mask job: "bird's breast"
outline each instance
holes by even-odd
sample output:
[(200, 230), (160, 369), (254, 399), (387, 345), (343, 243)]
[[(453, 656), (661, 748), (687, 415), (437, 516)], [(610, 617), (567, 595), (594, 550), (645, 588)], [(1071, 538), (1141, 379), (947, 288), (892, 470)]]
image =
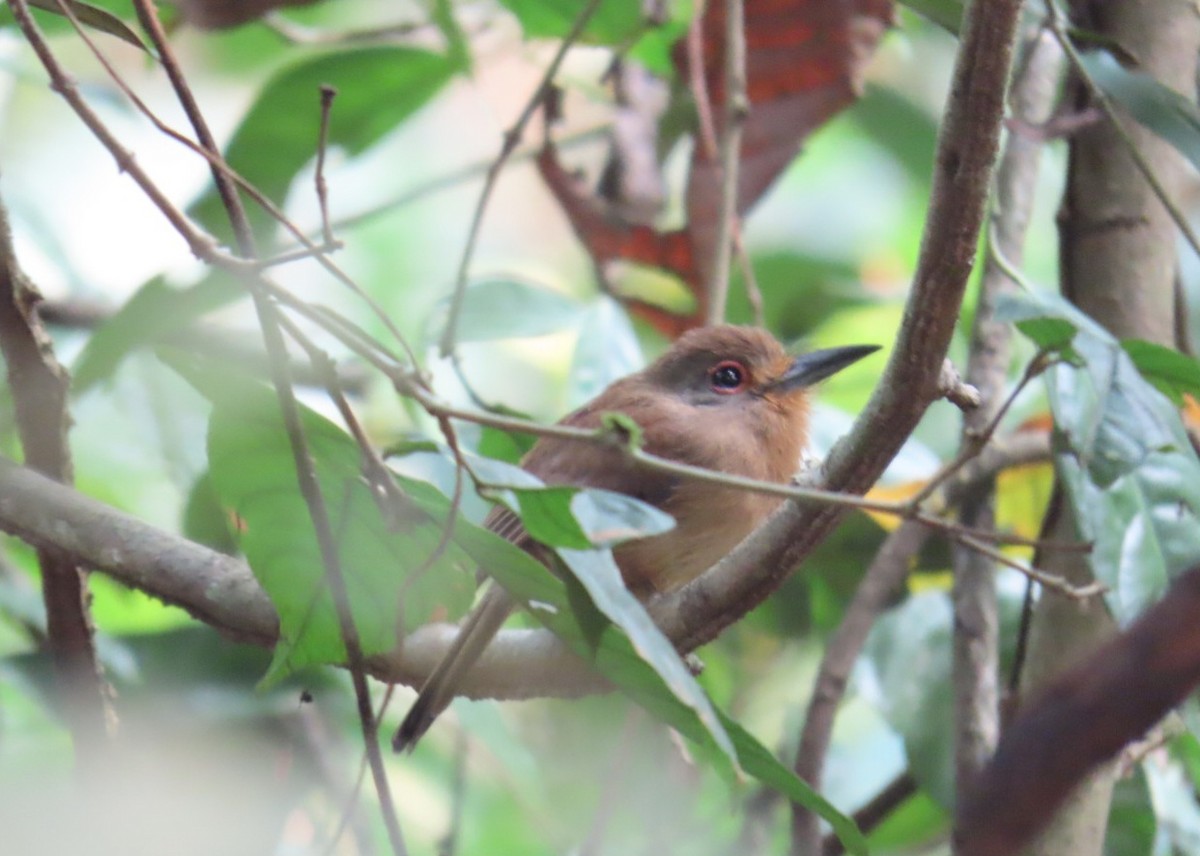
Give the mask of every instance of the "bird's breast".
[(628, 543), (617, 548), (614, 554), (627, 585), (642, 597), (675, 589), (694, 579), (730, 552), (780, 504), (778, 498), (691, 481), (680, 486), (664, 509), (676, 519), (676, 528), (660, 535)]

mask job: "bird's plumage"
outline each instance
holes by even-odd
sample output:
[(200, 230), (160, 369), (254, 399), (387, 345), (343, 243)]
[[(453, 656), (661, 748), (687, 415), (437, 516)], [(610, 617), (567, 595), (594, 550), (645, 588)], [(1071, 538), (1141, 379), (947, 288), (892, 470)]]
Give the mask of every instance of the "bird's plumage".
[[(751, 327), (719, 326), (689, 331), (648, 368), (613, 383), (591, 402), (563, 419), (561, 424), (582, 428), (599, 428), (605, 413), (620, 412), (632, 417), (641, 428), (643, 448), (654, 456), (764, 481), (785, 482), (795, 471), (806, 440), (808, 405), (804, 387), (874, 349), (843, 349), (793, 359), (770, 333)], [(667, 533), (619, 545), (613, 553), (626, 584), (639, 596), (668, 591), (690, 581), (728, 553), (778, 506), (780, 498), (678, 477), (649, 469), (616, 447), (543, 436), (523, 460), (522, 466), (548, 484), (597, 487), (624, 493), (673, 515), (678, 525)], [(455, 688), (503, 623), (514, 604), (498, 586), (493, 585), (463, 624), (457, 639), (425, 685), (392, 743), (396, 749), (410, 748), (455, 696)], [(535, 549), (515, 513), (497, 507), (484, 522), (489, 529), (528, 549)]]

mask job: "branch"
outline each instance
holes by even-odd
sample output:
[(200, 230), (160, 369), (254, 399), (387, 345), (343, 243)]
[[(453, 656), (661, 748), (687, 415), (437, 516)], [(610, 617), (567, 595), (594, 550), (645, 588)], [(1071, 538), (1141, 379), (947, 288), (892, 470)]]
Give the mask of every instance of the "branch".
[[(26, 464), (58, 482), (71, 483), (73, 468), (67, 434), (70, 423), (68, 404), (69, 375), (54, 355), (52, 343), (37, 315), (35, 306), (42, 297), (22, 272), (15, 256), (6, 208), (0, 202), (0, 348), (5, 362), (17, 429)], [(86, 584), (82, 569), (67, 555), (47, 543), (37, 549), (47, 626), (45, 644), (54, 664), (60, 710), (69, 726), (77, 750), (90, 769), (94, 763), (93, 755), (106, 740), (111, 712), (108, 703), (108, 691), (95, 650)]]
[(708, 297), (707, 324), (714, 325), (724, 322), (730, 275), (730, 260), (733, 235), (738, 231), (739, 211), (739, 174), (742, 134), (749, 109), (746, 82), (746, 57), (745, 14), (742, 0), (711, 0), (725, 3), (726, 10), (725, 52), (725, 114), (721, 129), (720, 156), (721, 198), (713, 251), (712, 267), (706, 287)]
[[(876, 621), (903, 586), (909, 572), (911, 559), (923, 546), (931, 533), (929, 528), (914, 520), (908, 520), (888, 535), (859, 583), (838, 627), (826, 648), (818, 673), (801, 734), (794, 771), (815, 788), (820, 787), (836, 714), (855, 664)], [(991, 481), (1001, 469), (1050, 458), (1049, 438), (1045, 434), (1026, 432), (1013, 437), (1001, 447), (990, 447), (946, 482), (943, 488), (944, 505), (953, 506)], [(793, 806), (792, 853), (819, 853), (821, 830), (816, 814)]]
[[(861, 494), (878, 478), (938, 393), (938, 377), (960, 308), (963, 291), (973, 263), (1003, 116), (1005, 88), (1020, 7), (1020, 0), (993, 0), (973, 3), (965, 16), (962, 43), (936, 156), (932, 200), (914, 283), (890, 362), (875, 393), (849, 435), (832, 452), (824, 470), (824, 486)], [(766, 524), (707, 574), (657, 602), (662, 628), (686, 650), (710, 640), (768, 596), (833, 528), (845, 512), (839, 508), (804, 501), (785, 504)]]
[[(954, 584), (953, 686), (955, 709), (955, 791), (962, 794), (991, 756), (1000, 733), (999, 686), (999, 622), (995, 575), (996, 560), (961, 539), (953, 552)], [(968, 450), (1001, 413), (1011, 349), (1012, 327), (994, 318), (998, 297), (1015, 288), (994, 252), (987, 255), (971, 339), (966, 381), (980, 391), (984, 405), (964, 414), (960, 447)], [(1042, 143), (1010, 133), (998, 167), (989, 241), (1003, 258), (1020, 266), (1035, 195)], [(1051, 34), (1037, 31), (1025, 43), (1022, 67), (1014, 82), (1012, 96), (1015, 120), (1036, 125), (1047, 121), (1053, 112), (1063, 65), (1061, 50)], [(964, 526), (994, 529), (994, 484), (988, 481), (965, 499), (959, 517)]]
[[(244, 562), (165, 531), (53, 481), (0, 456), (0, 529), (37, 546), (49, 545), (120, 582), (180, 608), (232, 639), (264, 647), (271, 647), (278, 637), (278, 619), (272, 604)], [(503, 630), (480, 658), (480, 667), (470, 672), (462, 695), (473, 698), (518, 699), (537, 697), (574, 697), (609, 690), (607, 682), (573, 654), (549, 630)], [(455, 625), (433, 623), (414, 630), (392, 653), (367, 658), (367, 672), (389, 683), (419, 686), (439, 663), (458, 633)], [(998, 469), (1046, 452), (1046, 438), (1033, 434), (1017, 436), (1010, 445), (986, 451), (946, 487), (949, 492), (993, 475)]]

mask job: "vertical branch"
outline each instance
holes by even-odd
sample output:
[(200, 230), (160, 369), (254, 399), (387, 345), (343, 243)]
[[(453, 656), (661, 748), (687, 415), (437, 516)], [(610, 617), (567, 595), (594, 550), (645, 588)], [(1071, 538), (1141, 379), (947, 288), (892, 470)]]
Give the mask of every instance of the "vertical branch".
[[(826, 487), (852, 492), (866, 491), (896, 454), (938, 392), (941, 369), (957, 320), (966, 283), (974, 261), (1003, 117), (1005, 90), (1021, 7), (1021, 0), (975, 0), (966, 9), (950, 95), (938, 140), (931, 200), (915, 277), (889, 364), (849, 435), (836, 445), (826, 460), (821, 482)], [(828, 504), (794, 501), (786, 503), (762, 527), (707, 573), (651, 605), (657, 622), (679, 647), (688, 650), (710, 640), (749, 609), (762, 602), (839, 521), (845, 510)]]
[[(827, 647), (820, 666), (801, 734), (794, 769), (797, 775), (815, 788), (820, 788), (837, 709), (842, 699), (853, 667), (875, 622), (886, 607), (903, 588), (912, 560), (928, 539), (931, 530), (913, 521), (905, 521), (886, 538), (868, 568)], [(797, 803), (792, 803), (792, 835), (790, 852), (795, 856), (822, 853), (822, 832), (820, 819), (816, 813)]]
[[(955, 756), (957, 792), (963, 792), (991, 756), (999, 734), (999, 626), (993, 562), (983, 554), (960, 545), (954, 548), (954, 608), (953, 679), (955, 707)], [(996, 416), (1005, 397), (1005, 383), (1010, 356), (1011, 326), (993, 318), (997, 297), (1015, 286), (991, 252), (984, 267), (965, 380), (981, 392), (982, 405), (964, 414), (962, 448), (974, 445)], [(1033, 206), (1042, 143), (1011, 131), (998, 165), (989, 240), (1004, 258), (1019, 264)], [(1014, 82), (1011, 98), (1014, 117), (1023, 125), (1038, 125), (1048, 120), (1053, 109), (1062, 68), (1062, 51), (1050, 32), (1037, 32), (1025, 43), (1022, 69)], [(964, 526), (991, 530), (994, 525), (994, 481), (988, 480), (964, 500), (959, 517)]]
[[(1076, 75), (1066, 95), (1078, 111), (1098, 105), (1106, 118), (1080, 129), (1070, 137), (1066, 183), (1059, 218), (1061, 288), (1064, 295), (1118, 338), (1138, 337), (1170, 346), (1174, 332), (1174, 283), (1178, 259), (1178, 226), (1171, 215), (1191, 171), (1178, 151), (1164, 140), (1090, 94), (1085, 82)], [(1070, 5), (1075, 25), (1120, 44), (1143, 71), (1193, 102), (1195, 98), (1200, 22), (1193, 4), (1178, 1), (1147, 3), (1124, 0), (1078, 0)], [(1112, 619), (1102, 607), (1084, 609), (1051, 592), (1044, 591), (1033, 610), (1022, 690), (1027, 693), (1041, 689), (1113, 633)], [(1111, 763), (1092, 772), (1027, 852), (1036, 856), (1064, 853), (1101, 853), (1117, 770)], [(1091, 567), (1077, 556), (1057, 552), (1048, 555), (1045, 568), (1076, 585), (1092, 581)], [(1047, 536), (1059, 540), (1078, 538), (1071, 514), (1062, 514)], [(1064, 27), (1056, 2), (1046, 4), (1057, 31)]]
[(537, 108), (549, 94), (554, 78), (570, 47), (574, 45), (601, 4), (601, 0), (588, 0), (574, 21), (571, 29), (564, 37), (533, 96), (529, 100), (512, 128), (505, 133), (500, 153), (488, 169), (483, 189), (475, 209), (456, 277), (445, 328), (439, 343), (439, 352), (444, 359), (454, 351), (470, 265), (481, 229), (483, 217), (501, 170), (520, 142), (525, 129)]
[[(41, 296), (20, 269), (15, 256), (6, 208), (0, 203), (0, 350), (5, 360), (19, 435), (27, 466), (67, 485), (74, 477), (67, 434), (70, 422), (67, 404), (69, 376), (53, 354), (52, 344), (34, 309)], [(82, 569), (64, 553), (40, 547), (37, 552), (42, 578), (42, 592), (47, 621), (46, 644), (54, 664), (60, 693), (60, 704), (80, 758), (87, 763), (105, 741), (110, 713), (106, 687), (95, 651), (85, 578)]]
[(746, 86), (746, 71), (745, 19), (743, 0), (723, 0), (726, 4), (725, 60), (726, 91), (725, 110), (720, 147), (722, 193), (717, 233), (709, 282), (705, 284), (708, 296), (707, 324), (713, 325), (724, 322), (729, 285), (731, 252), (739, 214), (739, 164), (743, 126), (749, 109)]

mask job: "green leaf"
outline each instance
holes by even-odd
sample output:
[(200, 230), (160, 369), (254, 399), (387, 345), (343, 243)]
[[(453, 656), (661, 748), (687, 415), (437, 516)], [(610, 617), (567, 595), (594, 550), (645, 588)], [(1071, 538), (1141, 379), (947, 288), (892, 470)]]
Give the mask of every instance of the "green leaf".
[(1132, 117), (1170, 143), (1196, 166), (1200, 169), (1200, 110), (1192, 101), (1159, 82), (1149, 74), (1125, 68), (1107, 51), (1096, 51), (1083, 54), (1081, 58), (1083, 66), (1090, 78), (1111, 98), (1127, 110)]
[(673, 646), (647, 613), (644, 606), (626, 587), (611, 552), (607, 550), (575, 550), (560, 548), (557, 552), (577, 580), (583, 585), (597, 609), (624, 631), (641, 659), (648, 663), (663, 680), (671, 693), (693, 711), (722, 751), (734, 758), (735, 753), (730, 739), (710, 701)]
[(1122, 341), (1121, 345), (1141, 374), (1161, 392), (1171, 398), (1177, 405), (1181, 403), (1183, 393), (1200, 396), (1200, 361), (1172, 349), (1144, 340), (1131, 339)]
[[(439, 54), (410, 47), (378, 46), (330, 51), (287, 68), (268, 81), (227, 146), (226, 157), (231, 167), (273, 201), (281, 204), (296, 174), (315, 156), (320, 122), (319, 91), (322, 85), (331, 85), (339, 92), (332, 106), (328, 142), (354, 156), (366, 150), (430, 100), (462, 66), (458, 61)], [(226, 213), (215, 190), (209, 190), (193, 207), (191, 213), (204, 226), (227, 240), (230, 234)], [(274, 222), (257, 205), (249, 204), (247, 208), (257, 236), (268, 237)]]
[(673, 528), (676, 522), (670, 515), (627, 495), (598, 488), (555, 485), (548, 486), (535, 476), (518, 466), (491, 459), (471, 457), (471, 466), (477, 476), (488, 485), (495, 497), (519, 515), (532, 538), (548, 546), (585, 550), (594, 547), (612, 547), (629, 540), (661, 534)]
[[(730, 776), (727, 758), (694, 709), (684, 704), (667, 689), (662, 678), (638, 656), (628, 638), (611, 624), (603, 623), (598, 632), (585, 631), (571, 611), (571, 601), (565, 584), (519, 548), (488, 531), (465, 522), (456, 527), (456, 541), (494, 576), (507, 591), (527, 606), (538, 621), (557, 634), (565, 644), (642, 707), (695, 744)], [(734, 721), (721, 715), (721, 724), (730, 739), (740, 768), (766, 785), (811, 808), (829, 822), (850, 853), (866, 854), (865, 840), (853, 822), (815, 792)]]
[(951, 33), (957, 36), (960, 30), (964, 7), (964, 3), (959, 0), (901, 0), (901, 4), (905, 6)]
[(460, 26), (454, 14), (453, 4), (448, 0), (435, 0), (431, 14), (431, 18), (441, 32), (447, 43), (447, 59), (467, 73), (471, 71), (471, 55), (468, 41)]
[[(1009, 295), (998, 307), (998, 318), (1019, 319), (1038, 317), (1062, 319), (1078, 329), (1072, 345), (1082, 361), (1078, 366), (1057, 364), (1044, 374), (1056, 429), (1055, 467), (1068, 492), (1081, 537), (1094, 543), (1088, 558), (1097, 579), (1109, 586), (1108, 603), (1119, 622), (1126, 625), (1160, 597), (1173, 577), (1200, 560), (1200, 466), (1175, 406), (1140, 375), (1127, 353), (1110, 334), (1066, 301), (1046, 294)], [(1163, 355), (1154, 350), (1152, 365)]]
[(92, 334), (72, 369), (72, 381), (75, 394), (81, 395), (100, 382), (109, 379), (126, 356), (134, 350), (152, 344), (169, 342), (173, 334), (192, 324), (197, 318), (244, 295), (244, 290), (222, 274), (216, 273), (185, 290), (171, 289), (160, 277), (150, 280)]
[(579, 324), (579, 333), (571, 363), (568, 385), (571, 407), (579, 407), (592, 400), (613, 382), (637, 371), (646, 364), (638, 338), (626, 311), (617, 301), (603, 294), (585, 308)]
[(1061, 352), (1069, 348), (1076, 333), (1076, 326), (1064, 319), (1058, 318), (1037, 317), (1016, 322), (1017, 328), (1032, 341), (1044, 350)]
[(234, 555), (238, 552), (236, 540), (231, 528), (231, 523), (216, 494), (209, 473), (204, 472), (193, 484), (188, 493), (183, 516), (182, 532), (187, 538), (229, 555)]
[(531, 489), (516, 489), (511, 492), (517, 498), (518, 512), (526, 529), (533, 538), (541, 543), (557, 548), (588, 549), (593, 545), (571, 511), (571, 502), (577, 492), (578, 488), (554, 486)]
[[(97, 31), (111, 35), (140, 49), (149, 52), (138, 34), (123, 21), (116, 11), (128, 12), (129, 3), (118, 0), (108, 0), (102, 3), (86, 3), (79, 0), (67, 0), (67, 5), (80, 23)], [(49, 32), (61, 32), (73, 29), (56, 0), (29, 0), (30, 6), (50, 14), (53, 18), (38, 17), (39, 25)], [(0, 14), (0, 25), (11, 26), (16, 24), (7, 5)], [(48, 26), (45, 21), (57, 22)]]
[[(512, 279), (485, 279), (472, 284), (465, 290), (456, 332), (456, 341), (463, 343), (541, 336), (567, 329), (581, 317), (584, 307), (580, 302), (563, 293), (534, 284)], [(440, 303), (431, 322), (431, 341), (439, 338), (446, 325), (450, 303), (448, 298)]]
[(1149, 765), (1139, 764), (1129, 774), (1120, 778), (1114, 789), (1104, 842), (1104, 853), (1114, 855), (1138, 853), (1153, 854), (1158, 824), (1155, 816), (1154, 805), (1145, 771)]
[[(576, 0), (501, 0), (502, 4), (516, 16), (527, 38), (545, 38), (560, 39), (568, 34), (586, 3)], [(581, 41), (594, 44), (616, 45), (626, 42), (639, 34), (646, 25), (640, 0), (604, 0), (584, 28)]]
[(660, 534), (674, 528), (676, 522), (669, 514), (625, 494), (598, 488), (586, 488), (578, 491), (570, 500), (570, 510), (592, 546), (612, 548), (626, 541)]
[(953, 616), (949, 598), (944, 592), (930, 591), (909, 597), (903, 604), (885, 614), (873, 628), (864, 652), (877, 677), (871, 684), (879, 693), (872, 701), (880, 708), (893, 728), (903, 737), (910, 770), (921, 786), (943, 806), (953, 806), (955, 789), (952, 744), (946, 738), (954, 729), (953, 692), (950, 679)]
[(733, 741), (739, 765), (743, 771), (797, 803), (812, 811), (831, 825), (833, 831), (848, 853), (863, 856), (868, 853), (866, 841), (852, 818), (840, 812), (809, 785), (798, 777), (791, 769), (785, 766), (759, 741), (739, 724), (724, 714), (720, 714), (722, 721)]
[(512, 464), (518, 464), (521, 459), (533, 446), (534, 439), (526, 435), (512, 433), (488, 426), (481, 426), (480, 435), (476, 448), (479, 454), (484, 457), (500, 460)]
[[(345, 663), (345, 650), (308, 508), (298, 486), (292, 450), (275, 395), (269, 388), (212, 370), (195, 360), (172, 359), (168, 362), (214, 404), (207, 439), (212, 486), (224, 507), (236, 513), (240, 521), (240, 545), (253, 571), (280, 615), (280, 639), (265, 683), (310, 664)], [(360, 449), (344, 431), (311, 410), (302, 407), (300, 418), (336, 542), (352, 615), (365, 655), (382, 653), (395, 647), (399, 630), (420, 624), (445, 609), (454, 617), (466, 611), (472, 597), (474, 564), (453, 544), (435, 556), (449, 511), (448, 501), (432, 487), (419, 481), (396, 478), (406, 498), (401, 506), (383, 512), (362, 475)]]

